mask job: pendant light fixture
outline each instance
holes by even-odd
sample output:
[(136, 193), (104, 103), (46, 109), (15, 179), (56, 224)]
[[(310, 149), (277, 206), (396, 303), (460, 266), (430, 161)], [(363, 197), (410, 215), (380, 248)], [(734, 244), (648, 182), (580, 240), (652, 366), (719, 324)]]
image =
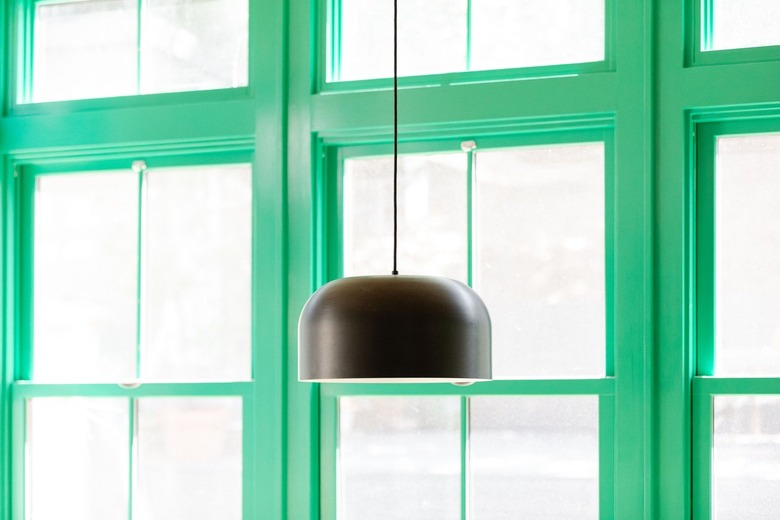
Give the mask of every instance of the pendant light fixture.
[(363, 276), (342, 278), (325, 284), (310, 297), (300, 314), (298, 335), (299, 347), (299, 380), (312, 382), (446, 382), (464, 384), (491, 379), (491, 324), (487, 307), (474, 290), (459, 281), (441, 277), (399, 275), (397, 268), (398, 210), (398, 0), (394, 0), (393, 140), (394, 144), (393, 195), (393, 267), (391, 275)]

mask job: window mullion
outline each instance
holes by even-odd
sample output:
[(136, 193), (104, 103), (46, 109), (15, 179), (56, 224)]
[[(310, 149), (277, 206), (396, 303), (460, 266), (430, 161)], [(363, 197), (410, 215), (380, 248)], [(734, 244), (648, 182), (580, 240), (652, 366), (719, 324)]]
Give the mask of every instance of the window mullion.
[(145, 265), (144, 258), (145, 250), (144, 245), (145, 229), (147, 221), (146, 217), (147, 197), (148, 174), (145, 163), (142, 161), (133, 162), (133, 168), (138, 174), (138, 187), (137, 242), (136, 252), (137, 256), (136, 283), (136, 349), (135, 378), (141, 379), (141, 350), (143, 342), (143, 301), (145, 293), (144, 288)]
[(472, 40), (472, 0), (467, 0), (466, 25), (467, 23), (466, 32), (466, 43), (465, 70), (470, 72), (471, 68)]
[(141, 30), (142, 14), (143, 0), (137, 0), (136, 17), (136, 75), (136, 94), (141, 94), (141, 46), (142, 28)]
[(16, 177), (18, 193), (16, 200), (21, 221), (19, 242), (21, 251), (18, 257), (22, 261), (19, 267), (22, 274), (19, 291), (25, 312), (21, 312), (18, 320), (21, 333), (18, 349), (18, 359), (16, 359), (15, 380), (31, 380), (33, 376), (34, 334), (34, 317), (32, 311), (34, 307), (34, 273), (35, 269), (34, 252), (34, 214), (35, 194), (39, 186), (35, 176), (21, 172), (19, 167), (14, 167), (14, 173)]
[(128, 499), (127, 503), (128, 511), (128, 520), (133, 520), (133, 516), (135, 497), (135, 490), (137, 489), (138, 477), (137, 469), (138, 455), (137, 445), (138, 427), (137, 415), (138, 411), (138, 400), (134, 398), (128, 401), (129, 405), (129, 409), (128, 422), (129, 426), (128, 481)]
[(615, 470), (618, 448), (616, 443), (615, 426), (615, 397), (613, 393), (599, 395), (599, 506), (599, 519), (613, 519), (615, 515), (615, 491), (616, 487), (615, 476)]
[(469, 423), (470, 417), (469, 413), (470, 399), (466, 396), (462, 396), (460, 410), (460, 425), (461, 433), (460, 437), (461, 441), (460, 454), (461, 458), (460, 463), (461, 495), (461, 520), (467, 520), (470, 516), (469, 458)]
[(692, 504), (694, 520), (710, 520), (712, 516), (712, 458), (714, 446), (713, 431), (714, 419), (712, 394), (705, 392), (693, 394), (692, 421), (693, 442), (692, 449), (693, 454), (691, 471), (693, 475), (692, 490)]

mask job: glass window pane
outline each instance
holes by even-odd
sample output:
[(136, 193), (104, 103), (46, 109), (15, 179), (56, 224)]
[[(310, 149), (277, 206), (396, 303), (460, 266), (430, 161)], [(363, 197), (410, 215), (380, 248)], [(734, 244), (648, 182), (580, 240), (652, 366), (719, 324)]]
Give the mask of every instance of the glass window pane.
[(780, 45), (780, 3), (775, 0), (712, 0), (712, 29), (711, 48), (706, 50), (713, 50)]
[(33, 101), (44, 101), (126, 95), (136, 93), (137, 48), (136, 39), (137, 2), (133, 0), (80, 0), (68, 2), (37, 3), (35, 9), (35, 25), (33, 47)]
[(716, 180), (715, 184), (716, 294), (716, 353), (715, 374), (721, 376), (748, 376), (780, 375), (780, 322), (777, 318), (780, 313), (780, 207), (777, 203), (777, 195), (780, 191), (780, 135), (753, 135), (738, 137), (721, 137), (717, 142)]
[[(605, 0), (548, 0), (544, 2), (528, 0), (428, 0), (424, 2), (399, 0), (399, 75), (404, 76), (508, 68), (603, 61), (605, 57)], [(331, 40), (339, 52), (335, 81), (392, 77), (392, 2), (368, 2), (361, 0), (341, 0), (338, 12), (332, 17), (336, 22)]]
[[(398, 0), (398, 60), (399, 74), (405, 76), (462, 70), (466, 67), (467, 0)], [(361, 0), (341, 0), (341, 48), (339, 80), (367, 79), (392, 76), (393, 66), (393, 3)]]
[(240, 398), (149, 398), (138, 401), (138, 477), (137, 506), (134, 512), (135, 520), (185, 519), (190, 520), (240, 520), (242, 516), (242, 404)]
[(349, 397), (339, 399), (339, 429), (338, 490), (339, 520), (431, 520), (456, 520), (460, 518), (460, 427), (459, 398), (401, 397)]
[(33, 371), (35, 379), (99, 380), (127, 380), (135, 377), (136, 344), (138, 177), (131, 173), (97, 173), (42, 176), (37, 178), (38, 185), (35, 196), (34, 273), (34, 354)]
[(41, 398), (28, 401), (26, 450), (27, 458), (29, 520), (58, 520), (67, 519), (94, 520), (127, 520), (129, 481), (129, 404), (125, 399)]
[(715, 396), (714, 401), (713, 505), (714, 520), (775, 519), (780, 508), (780, 419), (780, 396)]
[[(399, 158), (398, 199), (399, 214), (398, 249), (398, 266), (400, 274), (424, 274), (445, 276), (463, 281), (467, 279), (468, 246), (467, 241), (467, 193), (468, 187), (467, 156), (461, 152), (456, 154), (408, 155)], [(392, 274), (393, 203), (393, 158), (363, 158), (345, 161), (343, 205), (344, 209), (344, 274), (348, 276), (371, 274)]]
[(141, 36), (141, 93), (212, 89), (243, 86), (247, 85), (248, 11), (248, 0), (145, 0)]
[(143, 315), (144, 338), (141, 361), (141, 374), (144, 379), (187, 380), (245, 380), (251, 378), (251, 246), (252, 178), (250, 165), (222, 165), (205, 167), (177, 168), (150, 171), (146, 178), (147, 197), (145, 231)]
[(473, 520), (503, 520), (511, 518), (520, 518), (532, 520), (582, 520), (599, 518), (599, 497), (598, 396), (579, 397), (479, 397), (470, 399), (470, 456), (471, 508)]
[(510, 68), (601, 61), (605, 56), (605, 0), (472, 0), (471, 70)]
[(601, 143), (534, 147), (478, 152), (476, 169), (475, 234), (476, 247), (475, 286), (490, 310), (493, 327), (493, 365), (495, 378), (604, 376), (605, 372), (605, 250), (604, 147)]

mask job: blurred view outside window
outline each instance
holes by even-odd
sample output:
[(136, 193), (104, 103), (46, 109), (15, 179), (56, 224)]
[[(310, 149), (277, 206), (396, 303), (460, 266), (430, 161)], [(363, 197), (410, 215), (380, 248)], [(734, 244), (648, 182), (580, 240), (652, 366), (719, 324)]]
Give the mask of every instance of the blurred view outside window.
[(460, 400), (456, 397), (344, 397), (339, 400), (339, 520), (388, 520), (402, 518), (406, 520), (460, 519)]
[(474, 216), (474, 285), (490, 309), (493, 331), (493, 356), (494, 378), (506, 379), (572, 377), (604, 377), (606, 356), (604, 148), (602, 142), (490, 150), (476, 153)]
[[(243, 399), (219, 384), (251, 380), (251, 255), (252, 173), (248, 164), (42, 174), (36, 176), (33, 198), (33, 294), (31, 382), (52, 384), (41, 394), (61, 392), (83, 394), (77, 397), (46, 396), (26, 398), (25, 468), (28, 520), (58, 520), (63, 518), (147, 520), (176, 518), (241, 520), (243, 493)], [(125, 386), (153, 382), (168, 383), (159, 395), (135, 398), (99, 395), (101, 390), (88, 383), (118, 383)], [(196, 390), (176, 390), (181, 383), (199, 383)]]
[(775, 0), (698, 0), (702, 2), (711, 2), (711, 25), (710, 46), (707, 50), (716, 50), (780, 45), (780, 3)]
[[(461, 153), (405, 155), (399, 160), (399, 269), (402, 273), (446, 276), (467, 282), (469, 254), (473, 254), (473, 284), (490, 309), (493, 328), (494, 379), (574, 377), (603, 377), (605, 373), (605, 249), (604, 148), (602, 142), (500, 149), (475, 152), (473, 200), (469, 201), (468, 155)], [(392, 197), (382, 195), (392, 193), (392, 158), (362, 158), (346, 160), (344, 170), (344, 275), (389, 274), (392, 257)], [(469, 244), (469, 207), (473, 217), (473, 235)]]
[[(399, 273), (439, 275), (472, 282), (486, 302), (493, 318), (493, 377), (500, 379), (600, 378), (606, 375), (605, 187), (604, 142), (480, 149), (473, 152), (407, 154), (399, 157)], [(345, 396), (338, 399), (339, 417), (337, 489), (339, 520), (370, 518), (380, 520), (460, 519), (464, 499), (474, 520), (515, 518), (599, 519), (599, 396), (520, 396), (441, 397), (422, 396)], [(389, 274), (392, 264), (392, 157), (358, 157), (345, 159), (343, 171), (343, 261), (345, 275)]]
[(149, 170), (142, 173), (108, 172), (38, 176), (35, 198), (33, 379), (61, 381), (125, 381), (135, 379), (165, 381), (233, 381), (250, 379), (251, 303), (251, 168), (247, 165), (223, 165)]
[(714, 442), (712, 483), (714, 520), (775, 519), (780, 508), (780, 396), (715, 396), (714, 401)]
[[(489, 70), (603, 61), (605, 57), (605, 0), (548, 0), (541, 2), (534, 0), (399, 0), (399, 74), (405, 76), (476, 70)], [(329, 65), (334, 81), (369, 79), (392, 76), (393, 3), (358, 0), (340, 0), (329, 4), (337, 13), (330, 40), (339, 46), (329, 56), (338, 56)]]
[(155, 93), (204, 90), (246, 86), (248, 75), (248, 0), (79, 0), (58, 2), (37, 1), (33, 6), (32, 77), (31, 102), (120, 96)]
[(599, 519), (599, 463), (598, 396), (511, 396), (471, 397), (469, 448), (471, 499), (471, 518), (478, 520), (503, 520), (512, 518), (576, 520)]
[(730, 136), (717, 138), (715, 177), (715, 301), (715, 376), (780, 376), (780, 308), (780, 208), (776, 196), (780, 191), (780, 135), (757, 134), (748, 136)]
[[(780, 134), (747, 134), (716, 137), (714, 172), (714, 351), (714, 376), (733, 378), (775, 378), (780, 376), (780, 324), (777, 319), (780, 308), (780, 213), (776, 195), (780, 188)], [(773, 395), (714, 395), (713, 402), (712, 509), (715, 520), (736, 520), (746, 518), (774, 518), (780, 508), (780, 397)]]
[(28, 400), (26, 448), (27, 496), (27, 519), (32, 520), (59, 520), (66, 518), (93, 520), (213, 519), (238, 520), (242, 519), (242, 407), (240, 398), (229, 397), (189, 398), (150, 398), (131, 400), (114, 398), (47, 397)]

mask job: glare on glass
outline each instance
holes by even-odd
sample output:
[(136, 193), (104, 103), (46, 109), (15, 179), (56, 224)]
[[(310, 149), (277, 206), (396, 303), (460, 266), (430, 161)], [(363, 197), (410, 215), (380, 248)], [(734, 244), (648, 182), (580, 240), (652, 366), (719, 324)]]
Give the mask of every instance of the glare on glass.
[(65, 2), (36, 2), (33, 48), (33, 101), (44, 101), (126, 95), (136, 93), (137, 46), (136, 37), (137, 2), (133, 0), (80, 0)]
[[(398, 9), (399, 75), (406, 76), (477, 70), (487, 70), (603, 61), (605, 57), (605, 0), (475, 0), (400, 0)], [(334, 3), (334, 22), (330, 45), (335, 47), (330, 64), (337, 81), (392, 77), (393, 55), (392, 37), (393, 21), (392, 2), (369, 2), (362, 0), (343, 0)]]
[[(468, 266), (467, 199), (468, 187), (467, 156), (461, 152), (448, 154), (406, 155), (399, 158), (399, 194), (398, 267), (401, 274), (416, 274), (445, 276), (466, 282)], [(343, 199), (344, 229), (344, 272), (346, 276), (392, 274), (393, 246), (393, 161), (390, 157), (353, 159), (345, 161)]]
[(134, 520), (176, 519), (199, 520), (241, 520), (242, 513), (242, 403), (240, 398), (228, 397), (208, 398), (148, 398), (138, 400), (137, 487)]
[(125, 380), (135, 377), (137, 276), (138, 198), (138, 177), (131, 173), (102, 172), (94, 173), (38, 176), (34, 202), (34, 258), (33, 377), (38, 380)]
[(93, 398), (39, 398), (28, 401), (26, 448), (28, 481), (27, 494), (28, 520), (61, 520), (65, 518), (85, 520), (128, 520), (129, 456), (128, 402), (123, 399)]
[(251, 244), (252, 182), (251, 165), (241, 164), (150, 170), (145, 179), (146, 192), (143, 255), (142, 341), (141, 376), (146, 379), (209, 380), (245, 380), (251, 378)]
[(245, 86), (247, 82), (248, 16), (248, 0), (145, 0), (143, 7), (144, 16), (141, 26), (141, 92), (167, 92), (223, 88)]
[[(775, 0), (710, 0), (712, 4), (712, 30), (710, 47), (704, 50), (715, 50), (780, 45), (780, 3)], [(703, 2), (708, 0), (699, 0)]]
[(517, 148), (478, 152), (476, 161), (475, 238), (475, 287), (490, 309), (492, 324), (494, 378), (599, 377), (605, 374), (605, 239), (604, 148), (602, 143)]
[(204, 90), (245, 86), (248, 82), (248, 0), (79, 0), (60, 2), (40, 2), (35, 5), (33, 26), (33, 53), (32, 102), (119, 96), (153, 93)]
[(712, 481), (713, 489), (713, 520), (775, 519), (780, 508), (780, 430), (780, 397), (776, 396), (715, 396), (714, 401), (714, 444)]
[(777, 201), (777, 195), (780, 191), (780, 135), (753, 135), (736, 137), (722, 137), (718, 139), (715, 178), (715, 354), (715, 374), (721, 376), (755, 376), (780, 374), (780, 322), (777, 318), (780, 314), (780, 206)]
[(470, 399), (470, 451), (471, 519), (476, 520), (503, 520), (511, 518), (520, 518), (532, 520), (582, 520), (599, 518), (599, 497), (598, 396), (558, 397), (477, 397)]
[[(399, 74), (405, 76), (464, 70), (466, 63), (465, 53), (467, 34), (467, 0), (398, 0), (398, 60)], [(340, 73), (337, 79), (342, 81), (393, 76), (393, 3), (361, 0), (340, 0)]]
[(471, 26), (471, 70), (480, 70), (525, 67), (560, 64), (594, 62), (603, 60), (605, 56), (605, 0), (471, 0), (472, 21)]
[(339, 401), (338, 489), (338, 520), (431, 520), (456, 520), (460, 518), (460, 427), (459, 398), (409, 397), (343, 397)]

